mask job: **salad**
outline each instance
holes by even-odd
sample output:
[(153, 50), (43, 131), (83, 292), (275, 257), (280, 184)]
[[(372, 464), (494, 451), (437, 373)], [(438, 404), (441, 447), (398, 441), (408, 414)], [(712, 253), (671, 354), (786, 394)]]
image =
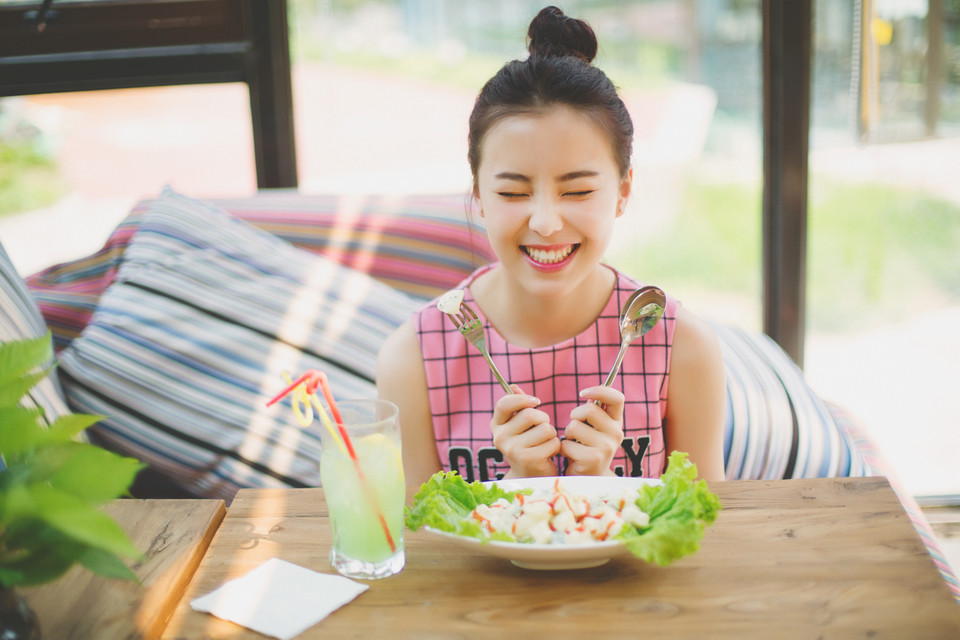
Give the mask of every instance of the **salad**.
[(491, 535), (501, 533), (507, 534), (517, 541), (544, 544), (578, 544), (613, 539), (626, 525), (641, 528), (648, 526), (650, 517), (636, 506), (637, 490), (625, 487), (615, 496), (575, 495), (567, 491), (558, 477), (551, 492), (531, 493), (518, 493), (511, 501), (501, 497), (491, 504), (478, 504), (469, 515), (479, 522), (482, 530)]
[(717, 497), (709, 491), (704, 481), (696, 481), (696, 467), (684, 452), (673, 452), (660, 482), (608, 496), (574, 496), (564, 490), (561, 478), (548, 495), (535, 495), (532, 490), (506, 491), (495, 483), (467, 482), (455, 472), (439, 472), (423, 485), (406, 511), (406, 524), (412, 531), (424, 527), (486, 541), (549, 544), (576, 544), (615, 540), (625, 545), (632, 554), (648, 562), (666, 565), (697, 550), (705, 528), (714, 521), (721, 506)]

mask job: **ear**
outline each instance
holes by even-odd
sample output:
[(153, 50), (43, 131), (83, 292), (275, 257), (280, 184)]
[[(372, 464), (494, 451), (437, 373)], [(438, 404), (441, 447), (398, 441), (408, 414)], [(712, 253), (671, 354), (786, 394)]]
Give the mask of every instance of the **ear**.
[(620, 196), (617, 203), (616, 217), (622, 216), (625, 210), (632, 188), (633, 170), (631, 166), (626, 175), (622, 180), (620, 186)]
[(475, 179), (472, 192), (472, 205), (478, 212), (480, 218), (485, 218), (482, 204), (480, 199), (479, 194), (478, 186)]

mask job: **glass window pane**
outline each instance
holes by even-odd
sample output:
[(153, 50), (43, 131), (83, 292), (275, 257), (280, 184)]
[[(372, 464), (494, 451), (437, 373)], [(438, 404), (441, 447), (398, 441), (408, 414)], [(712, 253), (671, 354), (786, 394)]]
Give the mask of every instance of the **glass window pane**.
[(0, 237), (15, 264), (25, 275), (55, 263), (78, 258), (98, 250), (116, 225), (139, 199), (157, 196), (165, 184), (194, 197), (245, 195), (257, 190), (248, 91), (245, 84), (214, 84), (33, 95), (0, 99), (0, 159), (10, 180), (0, 180)]
[[(760, 328), (761, 80), (759, 0), (625, 2), (596, 0), (564, 4), (565, 13), (588, 20), (598, 35), (600, 50), (596, 62), (620, 88), (635, 123), (634, 190), (627, 214), (619, 222), (617, 238), (608, 255), (609, 261), (640, 279), (664, 287), (701, 314), (733, 319), (739, 325)], [(507, 60), (525, 56), (525, 28), (545, 3), (526, 0), (418, 0), (401, 1), (327, 0), (293, 3), (295, 90), (301, 185), (303, 191), (358, 190), (404, 191), (433, 190), (468, 192), (471, 184), (466, 155), (467, 119), (481, 85)]]
[[(960, 142), (960, 12), (958, 3), (892, 0), (881, 2), (816, 2), (809, 205), (806, 366), (808, 376), (823, 394), (857, 413), (908, 489), (916, 494), (960, 494), (960, 468), (955, 457), (960, 448), (960, 397), (956, 389), (960, 374), (960, 186), (957, 176)], [(944, 13), (929, 12), (938, 3)]]

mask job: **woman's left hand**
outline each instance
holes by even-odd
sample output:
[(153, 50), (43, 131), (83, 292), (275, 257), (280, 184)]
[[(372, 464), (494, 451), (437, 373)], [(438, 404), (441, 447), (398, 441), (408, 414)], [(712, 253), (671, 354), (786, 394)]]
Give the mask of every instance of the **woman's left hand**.
[(623, 393), (611, 387), (597, 386), (582, 390), (580, 394), (587, 402), (575, 408), (570, 414), (571, 421), (564, 430), (564, 439), (561, 446), (561, 452), (570, 462), (566, 475), (584, 476), (589, 475), (614, 475), (611, 467), (613, 458), (620, 448), (624, 437), (622, 418), (625, 399)]

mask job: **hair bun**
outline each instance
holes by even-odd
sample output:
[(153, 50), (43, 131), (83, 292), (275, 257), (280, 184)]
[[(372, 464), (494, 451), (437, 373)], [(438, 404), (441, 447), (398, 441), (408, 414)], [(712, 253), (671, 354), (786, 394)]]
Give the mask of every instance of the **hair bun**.
[(557, 6), (548, 6), (541, 10), (530, 23), (528, 30), (528, 50), (531, 55), (544, 56), (573, 56), (590, 63), (596, 56), (598, 47), (596, 35), (593, 30), (585, 21), (567, 16)]

